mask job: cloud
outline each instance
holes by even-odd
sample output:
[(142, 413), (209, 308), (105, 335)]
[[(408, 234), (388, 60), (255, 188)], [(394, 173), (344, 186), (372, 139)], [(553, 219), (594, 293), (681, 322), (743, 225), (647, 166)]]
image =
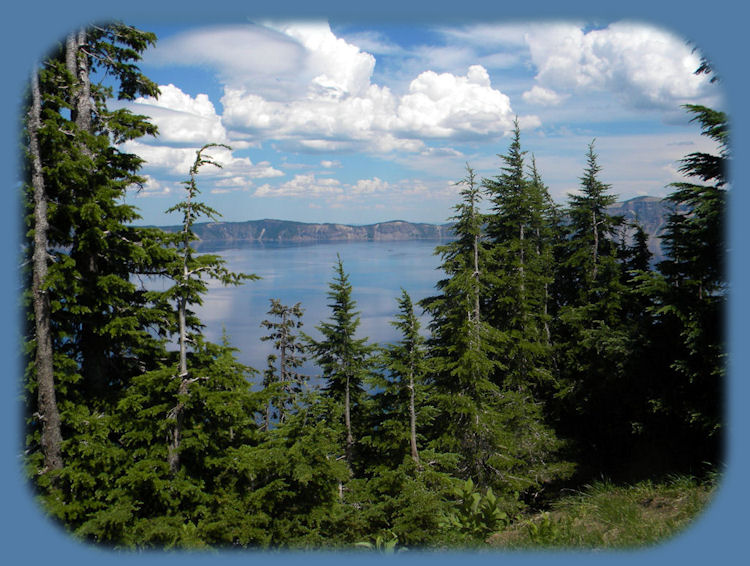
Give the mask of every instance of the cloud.
[(709, 94), (707, 78), (693, 74), (699, 64), (699, 57), (686, 42), (663, 30), (641, 24), (622, 22), (610, 24), (607, 28), (584, 31), (579, 25), (567, 24), (533, 25), (525, 36), (533, 63), (537, 70), (536, 81), (541, 88), (570, 93), (605, 90), (616, 94), (627, 105), (640, 109), (648, 108), (670, 110), (685, 102), (698, 100)]
[[(211, 188), (226, 192), (230, 190), (246, 190), (253, 184), (251, 179), (268, 178), (284, 176), (283, 172), (275, 168), (267, 161), (253, 163), (248, 157), (237, 157), (229, 150), (223, 147), (209, 148), (205, 156), (209, 156), (221, 167), (207, 166), (201, 169), (201, 183)], [(144, 170), (157, 174), (161, 177), (170, 176), (180, 179), (186, 179), (195, 160), (197, 147), (175, 147), (150, 145), (133, 140), (120, 146), (123, 151), (136, 154), (145, 160)], [(164, 189), (153, 177), (146, 175), (150, 183), (141, 196), (153, 196), (174, 190), (168, 186)], [(172, 185), (177, 185), (178, 181)]]
[(233, 129), (283, 140), (296, 140), (300, 147), (313, 151), (328, 151), (345, 149), (387, 152), (395, 150), (420, 151), (425, 147), (420, 138), (481, 137), (499, 135), (511, 128), (513, 115), (508, 97), (491, 86), (488, 72), (479, 65), (470, 66), (465, 77), (447, 73), (423, 72), (411, 82), (408, 93), (399, 99), (386, 87), (370, 85), (357, 96), (336, 97), (314, 96), (286, 103), (266, 100), (257, 94), (227, 87), (221, 101), (225, 110), (223, 118), (226, 124)]
[(311, 77), (307, 70), (307, 50), (295, 39), (281, 32), (261, 26), (248, 24), (231, 26), (212, 26), (191, 30), (160, 40), (155, 48), (147, 52), (143, 63), (167, 66), (201, 66), (214, 70), (222, 83), (236, 87), (251, 85), (270, 99), (285, 100), (300, 94)]
[[(193, 30), (165, 39), (148, 59), (149, 64), (204, 65), (215, 70), (224, 86), (221, 118), (206, 95), (189, 96), (173, 85), (163, 86), (160, 100), (145, 98), (136, 100), (138, 111), (149, 115), (160, 128), (161, 142), (190, 145), (208, 141), (227, 142), (229, 138), (244, 137), (242, 144), (271, 138), (285, 143), (285, 148), (306, 151), (368, 151), (383, 153), (395, 151), (415, 152), (425, 149), (421, 138), (472, 138), (502, 134), (510, 125), (511, 108), (508, 97), (491, 86), (486, 68), (472, 64), (465, 76), (424, 70), (411, 80), (407, 94), (397, 96), (387, 87), (371, 83), (376, 58), (356, 45), (336, 36), (326, 22), (264, 22), (263, 26), (258, 25), (215, 27)], [(453, 60), (463, 62), (470, 60), (471, 48), (427, 47), (419, 58), (423, 63), (431, 61), (438, 70)], [(364, 44), (383, 50), (393, 50), (379, 36), (355, 36)]]
[(371, 178), (360, 179), (353, 183), (344, 183), (335, 178), (327, 177), (318, 177), (313, 173), (295, 175), (293, 179), (276, 186), (267, 183), (257, 188), (254, 197), (280, 197), (311, 198), (317, 200), (323, 200), (329, 206), (335, 203), (351, 201), (363, 206), (370, 201), (368, 199), (387, 197), (392, 198), (419, 197), (434, 196), (443, 190), (442, 183), (438, 188), (430, 187), (421, 180), (411, 179), (404, 179), (393, 182), (386, 181), (376, 176)]
[(348, 192), (353, 195), (357, 195), (378, 193), (382, 193), (390, 189), (390, 184), (376, 177), (375, 178), (358, 180), (356, 184), (354, 184)]
[(438, 74), (432, 71), (426, 71), (413, 80), (409, 87), (409, 93), (402, 98), (398, 108), (398, 127), (420, 137), (452, 137), (456, 135), (479, 135), (496, 134), (511, 128), (513, 116), (508, 96), (491, 87), (489, 75), (482, 66), (472, 65), (465, 76), (461, 77), (448, 73)]
[(529, 26), (510, 23), (485, 23), (453, 27), (441, 27), (436, 29), (446, 37), (484, 49), (492, 49), (500, 47), (507, 49), (526, 49), (526, 33)]
[(380, 55), (403, 55), (406, 53), (404, 49), (391, 41), (382, 34), (374, 31), (360, 31), (362, 32), (344, 34), (347, 42), (357, 46), (363, 51)]
[(524, 101), (530, 104), (545, 106), (556, 106), (562, 103), (569, 96), (559, 94), (552, 90), (535, 85), (530, 90), (523, 93), (522, 97)]
[(226, 131), (213, 105), (206, 94), (199, 94), (194, 98), (172, 84), (159, 86), (161, 93), (158, 98), (148, 97), (138, 97), (129, 107), (133, 112), (149, 116), (151, 120), (159, 129), (159, 134), (154, 143), (200, 144), (209, 143), (227, 143), (228, 139)]
[(260, 197), (313, 197), (338, 195), (343, 193), (343, 188), (338, 180), (329, 178), (320, 179), (316, 179), (314, 174), (298, 174), (292, 179), (278, 186), (273, 187), (267, 183), (257, 188), (253, 196)]
[(175, 185), (160, 181), (149, 175), (144, 175), (145, 181), (141, 187), (134, 187), (135, 192), (138, 197), (146, 197), (167, 196), (174, 193), (177, 188), (180, 188)]
[(306, 49), (306, 66), (308, 73), (313, 75), (309, 88), (315, 95), (337, 99), (347, 95), (359, 96), (367, 91), (375, 64), (375, 58), (370, 54), (362, 51), (357, 47), (334, 35), (327, 22), (310, 22), (306, 23), (291, 23), (277, 24), (269, 23), (269, 25), (287, 36), (296, 40)]

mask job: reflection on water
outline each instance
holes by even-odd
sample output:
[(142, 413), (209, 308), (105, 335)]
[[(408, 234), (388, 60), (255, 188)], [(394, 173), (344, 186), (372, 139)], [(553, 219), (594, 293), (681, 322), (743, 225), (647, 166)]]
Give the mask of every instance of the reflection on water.
[[(314, 327), (330, 316), (328, 285), (333, 276), (337, 253), (341, 256), (345, 270), (353, 287), (352, 295), (362, 316), (357, 338), (368, 337), (371, 342), (387, 343), (398, 339), (398, 335), (390, 323), (398, 310), (396, 300), (403, 286), (415, 302), (433, 294), (441, 273), (437, 268), (441, 259), (433, 254), (437, 241), (418, 240), (398, 242), (336, 242), (293, 244), (255, 243), (249, 242), (203, 245), (198, 251), (217, 253), (226, 259), (228, 268), (234, 271), (258, 274), (262, 280), (250, 281), (239, 287), (223, 287), (212, 284), (202, 306), (195, 310), (206, 326), (205, 333), (208, 340), (216, 342), (221, 340), (222, 328), (226, 328), (231, 344), (240, 350), (237, 355), (240, 362), (262, 371), (266, 366), (266, 357), (272, 350), (271, 344), (260, 340), (266, 331), (260, 322), (268, 317), (269, 299), (275, 298), (288, 305), (300, 302), (305, 310), (303, 331), (316, 338), (321, 336)], [(314, 376), (319, 371), (309, 361), (301, 372)], [(423, 328), (427, 321), (422, 317)]]

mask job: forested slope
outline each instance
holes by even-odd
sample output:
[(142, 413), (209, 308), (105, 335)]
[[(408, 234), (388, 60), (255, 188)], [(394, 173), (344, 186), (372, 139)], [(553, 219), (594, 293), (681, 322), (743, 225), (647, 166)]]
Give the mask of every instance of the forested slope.
[[(252, 284), (255, 275), (229, 272), (220, 256), (197, 252), (201, 220), (219, 223), (221, 214), (200, 201), (200, 171), (213, 166), (212, 143), (200, 149), (186, 175), (184, 198), (170, 209), (181, 223), (176, 231), (137, 226), (138, 210), (122, 203), (125, 191), (142, 182), (139, 159), (112, 144), (157, 132), (145, 117), (107, 107), (111, 98), (159, 94), (135, 64), (156, 37), (118, 22), (71, 32), (32, 73), (24, 117), (23, 251), (24, 467), (42, 509), (80, 539), (119, 548), (177, 547), (352, 548), (359, 542), (429, 548), (480, 545), (558, 500), (563, 488), (578, 487), (603, 476), (618, 481), (653, 480), (677, 473), (712, 478), (722, 465), (723, 413), (726, 351), (722, 331), (727, 291), (723, 224), (729, 154), (727, 116), (702, 106), (685, 107), (705, 135), (718, 143), (720, 154), (692, 153), (680, 163), (686, 180), (670, 187), (671, 210), (660, 236), (665, 258), (654, 265), (646, 228), (659, 222), (643, 215), (644, 199), (615, 210), (616, 188), (607, 184), (594, 143), (580, 149), (586, 160), (577, 191), (564, 205), (552, 201), (538, 165), (525, 148), (518, 121), (491, 177), (481, 178), (467, 165), (452, 219), (452, 236), (437, 245), (442, 275), (433, 295), (415, 305), (406, 289), (395, 300), (398, 341), (377, 345), (361, 334), (359, 313), (344, 263), (332, 265), (327, 320), (304, 321), (304, 305), (271, 301), (264, 326), (275, 349), (263, 369), (238, 364), (228, 335), (218, 345), (205, 340), (196, 312), (212, 279), (226, 285)], [(369, 238), (429, 233), (430, 227), (387, 223), (360, 229)], [(319, 388), (298, 371), (308, 357), (321, 368)], [(143, 283), (152, 276), (169, 281), (160, 291)], [(344, 237), (359, 231), (338, 225), (327, 228)], [(282, 237), (285, 226), (266, 224), (267, 234)], [(420, 328), (419, 309), (428, 313), (427, 329)], [(305, 325), (318, 328), (318, 340), (305, 333)], [(114, 87), (95, 82), (105, 71)]]

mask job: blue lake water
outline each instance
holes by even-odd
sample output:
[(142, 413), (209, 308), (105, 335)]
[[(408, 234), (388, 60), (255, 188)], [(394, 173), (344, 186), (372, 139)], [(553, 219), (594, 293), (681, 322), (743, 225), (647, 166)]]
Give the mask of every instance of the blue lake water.
[[(372, 342), (383, 344), (398, 340), (398, 333), (390, 324), (398, 310), (396, 299), (400, 296), (402, 287), (408, 292), (415, 303), (425, 297), (435, 294), (435, 286), (442, 273), (438, 268), (441, 259), (433, 254), (438, 241), (418, 240), (389, 242), (332, 242), (305, 244), (242, 243), (202, 246), (199, 251), (221, 254), (232, 271), (258, 274), (262, 279), (248, 282), (238, 287), (224, 287), (212, 281), (203, 305), (195, 310), (205, 325), (205, 335), (210, 341), (220, 342), (223, 327), (229, 336), (231, 345), (239, 349), (237, 356), (240, 362), (262, 371), (266, 366), (266, 356), (272, 352), (272, 344), (259, 340), (268, 331), (261, 327), (261, 321), (268, 318), (269, 300), (273, 297), (290, 306), (300, 301), (305, 311), (302, 330), (316, 339), (320, 337), (315, 327), (330, 316), (328, 285), (334, 275), (334, 267), (339, 253), (353, 288), (352, 295), (362, 316), (357, 338), (367, 337)], [(317, 375), (318, 369), (309, 361), (301, 370), (308, 375)], [(427, 323), (426, 317), (422, 316), (423, 332)]]

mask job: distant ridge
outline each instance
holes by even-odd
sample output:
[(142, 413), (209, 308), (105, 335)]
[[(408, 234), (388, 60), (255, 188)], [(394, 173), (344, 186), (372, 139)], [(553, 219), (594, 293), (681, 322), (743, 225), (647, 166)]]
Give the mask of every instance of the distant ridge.
[(664, 257), (659, 237), (666, 225), (671, 209), (668, 201), (657, 197), (643, 196), (633, 198), (626, 201), (618, 202), (607, 208), (610, 214), (623, 216), (626, 222), (637, 221), (648, 235), (648, 247), (652, 254), (654, 261), (661, 261)]
[[(311, 223), (272, 219), (264, 219), (239, 222), (217, 222), (197, 223), (192, 228), (202, 243), (235, 242), (296, 242), (301, 243), (333, 241), (394, 241), (417, 240), (438, 240), (449, 239), (453, 236), (451, 223), (440, 224), (418, 223), (396, 220), (364, 225), (354, 225), (335, 223)], [(667, 202), (657, 197), (643, 196), (615, 203), (608, 209), (611, 214), (624, 216), (626, 221), (638, 221), (649, 236), (648, 246), (656, 261), (663, 258), (658, 236), (665, 226), (669, 209)], [(182, 228), (177, 226), (168, 226), (164, 230), (175, 231)]]
[[(238, 222), (212, 222), (194, 224), (193, 230), (203, 243), (218, 241), (292, 242), (339, 241), (367, 241), (426, 240), (446, 239), (452, 237), (451, 224), (412, 223), (400, 220), (396, 220), (360, 226), (334, 223), (309, 223), (271, 219)], [(165, 230), (177, 230), (179, 227), (166, 227)]]

